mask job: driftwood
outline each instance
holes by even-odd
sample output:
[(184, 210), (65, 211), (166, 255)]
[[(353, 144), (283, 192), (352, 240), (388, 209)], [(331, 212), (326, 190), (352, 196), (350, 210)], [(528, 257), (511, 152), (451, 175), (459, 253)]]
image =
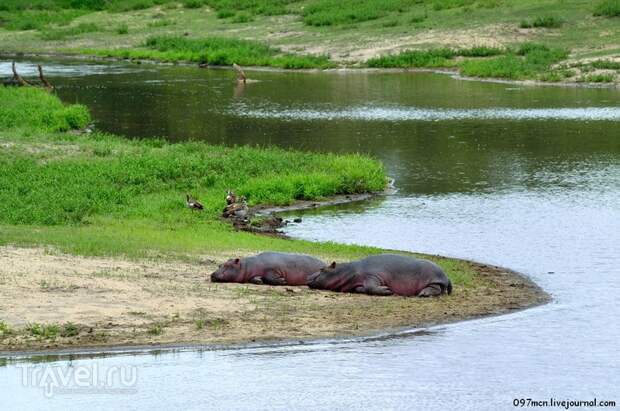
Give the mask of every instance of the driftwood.
[(239, 66), (235, 63), (233, 63), (233, 68), (237, 71), (238, 75), (238, 81), (241, 82), (246, 83), (247, 77), (241, 67)]
[(43, 86), (44, 87), (50, 91), (54, 90), (54, 86), (44, 77), (43, 70), (41, 66), (42, 65), (37, 65), (39, 74), (39, 77)]
[(31, 86), (31, 84), (22, 78), (18, 73), (16, 69), (16, 64), (13, 60), (12, 64), (13, 80), (17, 85), (22, 86)]
[[(36, 84), (30, 82), (26, 80), (17, 72), (16, 63), (12, 61), (12, 67), (13, 77), (4, 81), (4, 85), (9, 86), (13, 86), (24, 87), (28, 86), (35, 87), (40, 85)], [(44, 88), (49, 91), (53, 91), (54, 87), (45, 77), (41, 65), (38, 65), (39, 77), (41, 83), (40, 87)]]

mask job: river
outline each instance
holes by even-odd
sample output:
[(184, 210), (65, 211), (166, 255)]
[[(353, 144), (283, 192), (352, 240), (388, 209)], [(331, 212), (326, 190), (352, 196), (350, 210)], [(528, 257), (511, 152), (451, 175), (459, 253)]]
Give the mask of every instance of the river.
[[(300, 213), (304, 223), (288, 226), (287, 233), (298, 238), (363, 244), (471, 259), (503, 266), (525, 273), (554, 297), (550, 304), (516, 313), (368, 339), (348, 339), (229, 349), (192, 350), (97, 357), (59, 358), (49, 364), (59, 373), (77, 369), (122, 370), (136, 372), (135, 382), (93, 392), (76, 389), (46, 397), (45, 390), (23, 376), (43, 366), (27, 362), (10, 363), (0, 368), (1, 402), (10, 400), (11, 409), (171, 409), (354, 409), (485, 410), (515, 409), (513, 400), (614, 400), (620, 404), (620, 300), (620, 89), (536, 86), (457, 80), (441, 74), (356, 72), (300, 73), (248, 72), (258, 83), (235, 85), (233, 72), (192, 67), (44, 61), (45, 67), (62, 100), (89, 105), (98, 128), (133, 137), (163, 136), (171, 140), (200, 139), (223, 144), (270, 144), (307, 150), (368, 153), (382, 160), (396, 182), (397, 194), (364, 202)], [(0, 62), (0, 75), (10, 71), (8, 62)], [(35, 67), (22, 63), (23, 73), (31, 73)]]

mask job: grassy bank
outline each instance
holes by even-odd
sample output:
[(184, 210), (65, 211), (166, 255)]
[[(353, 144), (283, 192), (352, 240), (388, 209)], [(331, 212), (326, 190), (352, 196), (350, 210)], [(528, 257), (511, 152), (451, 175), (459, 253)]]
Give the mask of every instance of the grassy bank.
[[(219, 64), (261, 65), (284, 68), (324, 68), (333, 66), (374, 67), (448, 67), (461, 70), (465, 75), (560, 82), (571, 81), (620, 81), (618, 68), (598, 68), (590, 63), (598, 61), (616, 63), (620, 62), (620, 30), (617, 0), (598, 0), (591, 2), (576, 0), (522, 0), (509, 2), (500, 0), (423, 0), (419, 1), (385, 0), (342, 1), (322, 0), (254, 0), (250, 1), (208, 0), (133, 0), (129, 1), (77, 0), (41, 0), (34, 2), (12, 0), (0, 6), (0, 43), (4, 52), (32, 51), (81, 53), (126, 58), (200, 62)], [(520, 54), (518, 50), (527, 44), (536, 44), (548, 50), (543, 52)], [(476, 54), (481, 50), (491, 50), (491, 54)]]
[(213, 37), (202, 39), (188, 39), (184, 37), (168, 36), (148, 37), (142, 48), (134, 49), (85, 49), (81, 51), (86, 54), (127, 59), (144, 59), (168, 62), (191, 62), (204, 63), (217, 66), (237, 64), (251, 66), (265, 66), (289, 69), (329, 68), (334, 66), (327, 56), (297, 55), (289, 53), (284, 53), (263, 43), (254, 41)]

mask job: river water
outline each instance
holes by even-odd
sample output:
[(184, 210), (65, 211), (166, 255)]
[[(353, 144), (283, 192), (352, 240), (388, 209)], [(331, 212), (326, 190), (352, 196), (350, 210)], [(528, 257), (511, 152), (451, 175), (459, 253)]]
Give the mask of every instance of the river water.
[[(199, 139), (225, 144), (271, 144), (308, 150), (370, 153), (384, 162), (398, 189), (397, 194), (359, 203), (302, 213), (303, 223), (287, 227), (288, 234), (307, 239), (356, 243), (465, 258), (505, 266), (525, 273), (554, 297), (550, 304), (511, 314), (368, 339), (339, 340), (234, 349), (186, 350), (86, 358), (61, 358), (44, 365), (11, 362), (0, 369), (1, 399), (12, 409), (170, 409), (347, 409), (491, 410), (514, 409), (514, 399), (550, 400), (620, 400), (620, 301), (620, 89), (541, 87), (456, 80), (444, 75), (424, 73), (294, 73), (252, 72), (250, 77), (260, 81), (243, 86), (235, 85), (233, 72), (190, 67), (44, 62), (62, 100), (83, 103), (91, 107), (98, 128), (134, 137), (163, 136), (172, 140)], [(75, 387), (67, 392), (52, 383), (50, 399), (32, 374), (51, 368), (54, 374), (117, 370), (135, 373), (135, 380), (89, 391)], [(8, 73), (9, 65), (0, 62), (0, 74)], [(33, 67), (22, 63), (22, 72), (30, 73)]]

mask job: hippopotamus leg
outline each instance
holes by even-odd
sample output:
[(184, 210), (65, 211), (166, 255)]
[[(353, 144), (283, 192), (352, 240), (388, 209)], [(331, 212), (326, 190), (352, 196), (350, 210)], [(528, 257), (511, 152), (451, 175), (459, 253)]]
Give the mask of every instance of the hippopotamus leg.
[(286, 285), (287, 283), (286, 279), (282, 276), (272, 271), (270, 271), (265, 273), (262, 277), (262, 281), (266, 284), (271, 285)]
[(259, 284), (257, 285), (263, 284), (263, 280), (261, 276), (255, 276), (251, 278), (247, 281), (253, 284)]
[(429, 297), (438, 296), (442, 294), (442, 287), (438, 284), (430, 284), (430, 285), (421, 290), (419, 294), (418, 293), (418, 297)]
[(394, 294), (387, 286), (380, 285), (376, 279), (371, 278), (365, 280), (363, 285), (355, 287), (354, 292), (361, 293), (365, 293), (371, 295), (386, 296)]

